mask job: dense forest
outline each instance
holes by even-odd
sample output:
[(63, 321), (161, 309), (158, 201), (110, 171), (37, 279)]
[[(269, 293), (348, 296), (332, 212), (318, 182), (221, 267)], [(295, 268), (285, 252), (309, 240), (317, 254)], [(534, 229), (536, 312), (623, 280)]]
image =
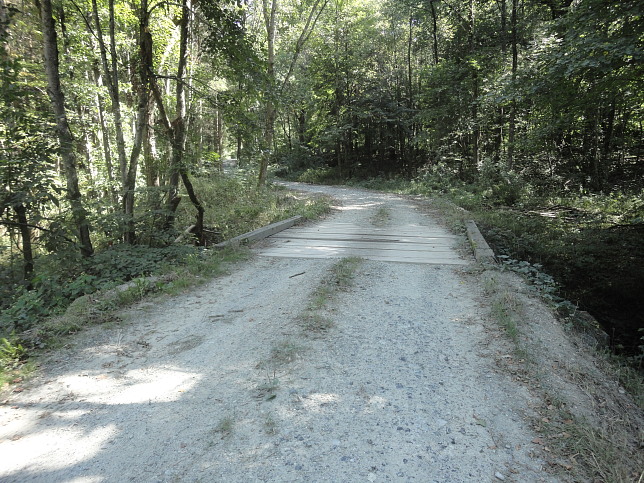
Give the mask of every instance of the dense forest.
[[(642, 320), (644, 195), (644, 6), (638, 0), (200, 0), (41, 0), (34, 2), (0, 0), (0, 308), (2, 333), (27, 330), (42, 316), (83, 294), (102, 287), (110, 270), (126, 281), (147, 272), (146, 266), (180, 256), (172, 243), (186, 228), (198, 246), (233, 233), (234, 219), (253, 218), (252, 200), (225, 219), (212, 213), (217, 205), (231, 205), (230, 190), (262, 193), (270, 173), (304, 181), (333, 182), (370, 179), (422, 193), (443, 193), (467, 208), (482, 210), (480, 224), (510, 266), (516, 258), (530, 262), (522, 271), (538, 273), (543, 267), (555, 276), (560, 294), (599, 317), (605, 329), (632, 354), (637, 353)], [(222, 159), (237, 159), (243, 179), (223, 181)]]

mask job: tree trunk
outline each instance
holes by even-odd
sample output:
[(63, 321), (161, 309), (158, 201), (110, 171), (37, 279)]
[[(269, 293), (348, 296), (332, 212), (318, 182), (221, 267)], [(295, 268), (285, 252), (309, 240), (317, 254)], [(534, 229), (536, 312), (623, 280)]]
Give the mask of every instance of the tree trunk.
[(151, 51), (146, 45), (149, 17), (147, 0), (142, 0), (140, 8), (139, 29), (139, 54), (140, 52), (138, 79), (134, 87), (137, 92), (137, 115), (133, 129), (134, 139), (131, 153), (128, 160), (126, 152), (120, 96), (118, 73), (118, 60), (116, 46), (116, 37), (114, 0), (109, 0), (109, 61), (108, 57), (108, 48), (103, 36), (102, 29), (98, 13), (97, 0), (92, 0), (92, 12), (96, 34), (99, 46), (103, 75), (111, 101), (111, 108), (114, 120), (122, 199), (122, 211), (125, 217), (125, 226), (123, 238), (126, 243), (134, 243), (136, 239), (134, 220), (134, 210), (136, 178), (138, 167), (138, 161), (142, 147), (144, 132), (147, 122), (149, 98), (149, 70), (151, 66)]
[[(516, 80), (518, 65), (518, 46), (517, 23), (517, 14), (518, 0), (512, 0), (511, 23), (511, 40), (512, 58), (511, 77), (513, 86), (511, 87), (515, 90), (514, 84)], [(510, 106), (510, 110), (508, 132), (507, 166), (509, 170), (513, 169), (514, 165), (515, 139), (516, 123), (516, 101), (512, 99)]]
[[(472, 173), (474, 173), (479, 169), (480, 153), (480, 129), (478, 116), (479, 88), (479, 76), (476, 67), (472, 67), (471, 79), (472, 83), (472, 95), (471, 116), (473, 125), (472, 140)], [(469, 11), (469, 48), (472, 55), (476, 52), (475, 39), (475, 4), (474, 0), (470, 0)]]
[(409, 28), (407, 46), (407, 63), (408, 103), (408, 107), (413, 110), (414, 106), (413, 78), (412, 52), (413, 42), (413, 17), (414, 16), (410, 15), (409, 20)]
[[(134, 86), (137, 91), (137, 112), (133, 144), (123, 184), (123, 211), (126, 217), (125, 242), (130, 243), (135, 243), (136, 239), (134, 220), (134, 209), (136, 182), (138, 167), (138, 161), (140, 156), (148, 122), (149, 102), (149, 74), (152, 63), (152, 47), (149, 38), (149, 23), (148, 0), (141, 0), (139, 24), (139, 45), (138, 82)], [(111, 34), (114, 25), (110, 21)], [(113, 0), (111, 0), (111, 6), (113, 10)]]
[[(260, 161), (260, 167), (258, 179), (258, 186), (264, 185), (266, 180), (268, 166), (274, 146), (275, 124), (277, 117), (277, 100), (278, 92), (275, 74), (275, 48), (276, 26), (276, 16), (278, 5), (278, 0), (271, 0), (269, 9), (269, 0), (263, 0), (262, 7), (262, 12), (267, 35), (267, 43), (268, 59), (267, 74), (270, 84), (266, 104), (264, 138), (264, 149)], [(287, 73), (281, 83), (279, 94), (281, 94), (288, 83), (304, 46), (313, 31), (318, 20), (330, 0), (316, 0), (311, 8), (305, 24), (296, 42)]]
[(192, 232), (196, 236), (198, 245), (205, 245), (204, 232), (204, 215), (205, 211), (195, 192), (192, 184), (186, 170), (182, 168), (181, 177), (186, 191), (191, 201), (197, 210), (195, 226)]
[[(158, 156), (156, 144), (156, 135), (154, 130), (146, 127), (144, 134), (143, 154), (144, 164), (144, 170), (147, 187), (158, 187), (160, 184), (160, 177), (158, 165)], [(148, 121), (149, 125), (154, 125), (155, 119), (155, 113), (151, 105), (148, 114)]]
[(59, 67), (59, 56), (57, 44), (57, 35), (53, 18), (51, 0), (41, 0), (41, 19), (43, 30), (44, 58), (48, 89), (48, 93), (56, 119), (56, 129), (60, 145), (60, 152), (66, 179), (67, 197), (70, 203), (74, 221), (78, 231), (77, 235), (79, 240), (81, 253), (85, 258), (92, 255), (93, 251), (87, 214), (82, 204), (82, 197), (79, 187), (72, 133), (68, 122), (63, 93), (60, 82)]
[[(105, 118), (105, 114), (103, 106), (104, 102), (102, 96), (97, 93), (96, 98), (97, 109), (99, 121), (105, 166), (109, 183), (109, 192), (114, 208), (118, 207), (118, 195), (114, 188), (114, 177), (112, 157), (108, 126)], [(97, 87), (102, 87), (102, 80), (98, 68), (95, 68), (94, 73), (95, 83)]]
[(109, 21), (110, 39), (110, 58), (108, 61), (107, 46), (104, 40), (103, 34), (98, 12), (97, 0), (92, 0), (92, 10), (96, 35), (98, 41), (104, 80), (111, 100), (111, 109), (113, 114), (120, 174), (121, 185), (124, 185), (127, 175), (127, 159), (123, 129), (123, 124), (120, 99), (119, 85), (115, 41), (115, 37), (114, 0), (109, 0), (109, 5), (110, 17)]
[(276, 93), (275, 64), (275, 49), (276, 13), (278, 4), (278, 0), (272, 0), (269, 7), (269, 0), (263, 0), (262, 10), (267, 37), (267, 74), (270, 84), (266, 102), (265, 115), (264, 138), (264, 145), (260, 159), (260, 168), (258, 178), (258, 186), (264, 185), (266, 181), (268, 164), (270, 159), (270, 153), (273, 147), (274, 133), (274, 125), (276, 116), (275, 97)]
[[(505, 108), (502, 104), (498, 109), (496, 124), (494, 130), (493, 148), (494, 152), (493, 159), (498, 162), (503, 158), (504, 147), (505, 141), (505, 134), (506, 112)], [(507, 0), (500, 0), (497, 4), (500, 11), (500, 20), (501, 42), (502, 57), (505, 62), (509, 43), (508, 39), (507, 24)]]
[(31, 236), (31, 230), (28, 223), (26, 207), (22, 204), (20, 204), (13, 207), (16, 214), (21, 234), (23, 258), (24, 262), (23, 267), (23, 277), (26, 282), (30, 282), (34, 268), (34, 263)]
[(0, 54), (5, 58), (7, 51), (5, 42), (8, 35), (9, 30), (9, 26), (11, 14), (9, 9), (8, 9), (4, 0), (0, 0)]
[(180, 34), (179, 57), (176, 78), (176, 86), (175, 97), (176, 101), (175, 108), (176, 117), (171, 124), (172, 127), (169, 133), (171, 136), (171, 153), (169, 187), (168, 199), (166, 207), (169, 213), (166, 225), (169, 229), (174, 223), (175, 213), (180, 201), (179, 190), (179, 180), (181, 175), (185, 145), (186, 133), (185, 121), (186, 111), (186, 107), (185, 90), (183, 82), (187, 61), (187, 54), (189, 13), (188, 0), (182, 0), (182, 16), (180, 26)]
[(601, 158), (595, 174), (597, 180), (596, 184), (599, 189), (603, 189), (606, 182), (606, 166), (609, 166), (610, 157), (612, 149), (616, 111), (616, 99), (614, 96), (610, 102), (608, 107), (608, 111), (602, 123), (602, 138)]
[(237, 166), (241, 166), (242, 146), (243, 141), (242, 136), (241, 129), (239, 129), (239, 130), (236, 137), (236, 154)]
[(182, 0), (182, 17), (180, 25), (180, 35), (179, 58), (176, 77), (175, 106), (176, 118), (170, 123), (160, 89), (155, 79), (151, 79), (152, 93), (159, 109), (159, 117), (170, 140), (171, 146), (170, 172), (168, 197), (166, 203), (166, 213), (165, 228), (170, 229), (174, 224), (176, 210), (181, 200), (179, 193), (179, 178), (183, 182), (190, 199), (197, 210), (197, 222), (193, 232), (201, 244), (203, 240), (203, 221), (204, 209), (196, 196), (186, 168), (183, 164), (186, 136), (186, 103), (184, 82), (187, 60), (187, 49), (189, 37), (190, 5), (189, 0)]
[(437, 65), (439, 64), (438, 41), (437, 34), (438, 30), (437, 25), (437, 17), (436, 10), (434, 5), (434, 1), (430, 1), (430, 5), (432, 17), (432, 30), (433, 48), (434, 64)]

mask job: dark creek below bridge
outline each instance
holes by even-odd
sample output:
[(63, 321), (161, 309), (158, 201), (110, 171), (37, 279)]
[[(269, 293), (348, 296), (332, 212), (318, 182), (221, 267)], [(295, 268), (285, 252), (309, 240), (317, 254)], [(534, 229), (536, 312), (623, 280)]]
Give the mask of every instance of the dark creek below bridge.
[(499, 237), (494, 230), (481, 228), (497, 253), (505, 253), (542, 264), (546, 272), (554, 277), (561, 288), (560, 295), (593, 316), (610, 338), (610, 348), (616, 353), (628, 356), (641, 356), (641, 350), (644, 322), (644, 224), (618, 225), (607, 228), (583, 228), (567, 234), (556, 255), (551, 250), (546, 258), (539, 247), (523, 247), (520, 254), (509, 254), (506, 241)]

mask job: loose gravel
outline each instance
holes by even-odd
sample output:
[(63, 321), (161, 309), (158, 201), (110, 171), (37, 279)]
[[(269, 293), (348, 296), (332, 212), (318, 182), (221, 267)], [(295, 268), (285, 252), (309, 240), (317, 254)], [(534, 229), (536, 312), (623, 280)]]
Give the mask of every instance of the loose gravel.
[[(492, 355), (503, 349), (503, 343), (487, 329), (488, 311), (470, 254), (464, 266), (422, 265), (362, 260), (350, 287), (333, 289), (315, 314), (333, 323), (327, 331), (304, 330), (300, 319), (331, 275), (336, 259), (264, 258), (260, 255), (235, 267), (227, 274), (183, 296), (145, 301), (120, 314), (123, 321), (89, 329), (76, 337), (68, 348), (52, 353), (42, 361), (42, 374), (0, 406), (0, 480), (10, 482), (122, 482), (126, 481), (285, 482), (408, 482), (560, 481), (549, 473), (529, 423), (534, 402), (526, 389), (496, 368)], [(381, 206), (386, 206), (391, 214), (389, 223), (436, 223), (431, 218), (396, 197), (349, 189), (319, 188), (337, 197), (345, 207), (332, 216), (345, 222), (363, 223)]]

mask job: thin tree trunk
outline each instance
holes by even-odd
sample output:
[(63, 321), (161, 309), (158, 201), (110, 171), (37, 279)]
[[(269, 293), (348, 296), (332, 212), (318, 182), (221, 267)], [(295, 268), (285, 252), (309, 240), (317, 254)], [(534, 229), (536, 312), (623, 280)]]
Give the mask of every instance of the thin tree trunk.
[(242, 137), (241, 130), (240, 128), (238, 134), (237, 132), (236, 141), (236, 154), (237, 166), (241, 166), (242, 144), (243, 140)]
[(59, 65), (59, 54), (57, 44), (57, 35), (53, 18), (51, 0), (41, 0), (41, 19), (43, 31), (44, 57), (48, 88), (48, 93), (56, 119), (56, 129), (60, 144), (60, 153), (66, 178), (67, 196), (71, 206), (72, 213), (78, 232), (81, 254), (85, 257), (91, 256), (93, 251), (87, 214), (82, 204), (82, 197), (79, 187), (73, 138), (67, 118), (63, 92), (60, 84)]
[(176, 78), (176, 89), (175, 93), (176, 99), (175, 109), (176, 117), (172, 123), (171, 136), (171, 148), (170, 175), (169, 190), (167, 208), (169, 211), (169, 216), (167, 224), (168, 229), (174, 222), (174, 215), (180, 201), (179, 192), (179, 182), (182, 166), (186, 135), (185, 122), (186, 110), (185, 91), (183, 80), (185, 74), (187, 59), (188, 29), (189, 15), (188, 0), (182, 0), (182, 15), (180, 27), (180, 34), (179, 57)]
[(275, 85), (276, 81), (275, 76), (275, 31), (276, 13), (278, 4), (278, 0), (272, 0), (269, 8), (268, 0), (263, 0), (263, 12), (264, 22), (267, 34), (267, 74), (271, 87), (267, 97), (265, 115), (264, 140), (264, 148), (260, 160), (260, 167), (258, 179), (258, 185), (261, 186), (265, 184), (267, 175), (267, 170), (274, 139), (275, 108)]
[(610, 101), (607, 114), (602, 123), (602, 143), (601, 154), (595, 174), (596, 178), (596, 187), (599, 189), (603, 189), (606, 182), (606, 170), (604, 167), (609, 165), (609, 158), (611, 154), (616, 112), (616, 99), (614, 96)]
[(13, 207), (16, 214), (21, 234), (23, 258), (23, 276), (25, 281), (30, 282), (34, 268), (34, 263), (31, 236), (31, 229), (28, 223), (26, 207), (22, 204), (20, 204)]
[[(275, 124), (277, 117), (277, 98), (278, 92), (275, 74), (275, 49), (276, 27), (276, 15), (278, 7), (278, 0), (272, 0), (269, 9), (269, 0), (263, 0), (262, 9), (267, 36), (268, 65), (267, 72), (271, 88), (267, 98), (265, 114), (264, 145), (264, 151), (260, 159), (260, 167), (258, 179), (258, 186), (264, 185), (266, 180), (268, 164), (274, 147)], [(281, 83), (279, 94), (283, 92), (289, 81), (304, 46), (314, 29), (320, 16), (328, 4), (328, 0), (316, 0), (311, 8), (305, 24), (295, 45), (287, 73)]]
[(435, 66), (439, 64), (438, 42), (437, 33), (437, 17), (436, 10), (434, 5), (434, 1), (430, 1), (430, 5), (432, 17), (432, 28), (433, 48), (433, 52)]
[[(305, 44), (308, 40), (314, 29), (320, 17), (327, 5), (329, 0), (316, 0), (310, 11), (305, 24), (296, 43), (288, 70), (282, 82), (280, 94), (288, 84), (292, 75), (295, 66)], [(273, 7), (276, 8), (277, 1), (274, 0)], [(274, 26), (273, 24), (273, 37), (274, 35)], [(274, 17), (274, 12), (271, 13)]]
[[(160, 183), (160, 178), (157, 163), (158, 156), (157, 153), (155, 131), (147, 126), (146, 127), (144, 135), (143, 154), (144, 163), (145, 163), (144, 169), (147, 187), (158, 187)], [(148, 125), (154, 125), (154, 111), (151, 107), (148, 113)]]
[(408, 107), (412, 110), (414, 107), (413, 77), (412, 55), (413, 37), (413, 17), (414, 16), (410, 15), (409, 20), (409, 27), (407, 47), (407, 64), (408, 100), (409, 98)]
[[(505, 108), (502, 104), (498, 110), (498, 118), (495, 130), (494, 151), (495, 151), (494, 158), (497, 161), (501, 160), (503, 156), (505, 131), (506, 115)], [(505, 60), (508, 48), (507, 21), (507, 0), (502, 0), (498, 2), (499, 6), (501, 25), (501, 42), (502, 58)]]
[[(118, 73), (118, 59), (116, 47), (116, 37), (114, 0), (109, 0), (108, 4), (109, 10), (109, 61), (107, 47), (102, 32), (98, 11), (97, 0), (92, 0), (92, 7), (96, 33), (105, 80), (111, 100), (111, 105), (114, 121), (122, 196), (122, 208), (126, 223), (124, 238), (125, 243), (134, 243), (136, 238), (134, 222), (134, 194), (138, 161), (138, 156), (141, 150), (142, 128), (139, 124), (147, 120), (137, 118), (134, 128), (135, 141), (128, 163), (123, 127), (123, 118), (121, 109), (120, 92)], [(147, 1), (141, 4), (141, 17), (148, 23)], [(146, 116), (145, 108), (141, 108), (140, 99), (137, 108), (137, 114)]]
[(175, 96), (176, 100), (175, 111), (177, 116), (171, 123), (167, 115), (160, 89), (155, 80), (151, 78), (151, 86), (153, 95), (159, 110), (159, 117), (165, 129), (171, 144), (170, 174), (168, 198), (166, 202), (166, 214), (165, 228), (170, 229), (174, 224), (176, 210), (181, 200), (179, 193), (179, 179), (182, 180), (190, 199), (197, 210), (196, 225), (193, 231), (199, 242), (203, 242), (203, 220), (204, 210), (195, 193), (187, 171), (183, 164), (183, 157), (185, 148), (186, 134), (185, 120), (186, 116), (186, 105), (184, 81), (187, 61), (187, 48), (189, 37), (190, 4), (188, 0), (182, 0), (182, 17), (180, 27), (180, 37), (179, 60), (177, 67)]
[(191, 231), (196, 236), (198, 245), (204, 245), (205, 242), (203, 234), (204, 216), (205, 211), (194, 190), (194, 188), (188, 175), (187, 170), (183, 169), (181, 171), (181, 178), (189, 198), (197, 210), (195, 228)]
[(124, 185), (127, 175), (127, 159), (123, 129), (123, 122), (121, 109), (117, 63), (115, 42), (114, 11), (114, 0), (109, 0), (109, 4), (110, 18), (109, 22), (110, 36), (110, 53), (111, 59), (108, 61), (107, 50), (107, 46), (104, 39), (98, 12), (97, 0), (92, 0), (92, 6), (96, 35), (98, 41), (104, 80), (111, 100), (111, 108), (114, 119), (114, 123), (118, 157), (121, 184)]
[(9, 9), (8, 9), (4, 0), (0, 0), (0, 55), (5, 56), (7, 52), (5, 41), (8, 35), (9, 30), (9, 26), (11, 14)]
[[(476, 69), (472, 67), (472, 85), (473, 93), (471, 109), (471, 113), (473, 125), (472, 142), (472, 171), (475, 172), (478, 170), (480, 157), (479, 148), (480, 129), (478, 117), (479, 77)], [(469, 26), (470, 30), (469, 35), (469, 47), (472, 54), (475, 52), (475, 4), (474, 0), (470, 0), (469, 15)]]
[[(518, 0), (512, 0), (511, 23), (511, 38), (512, 60), (511, 77), (513, 85), (513, 89), (515, 88), (514, 83), (516, 80), (518, 65), (518, 46), (517, 23), (517, 14)], [(508, 133), (508, 150), (507, 161), (508, 169), (513, 169), (514, 163), (516, 120), (516, 100), (511, 100)]]
[[(134, 220), (134, 209), (136, 182), (138, 163), (142, 148), (148, 119), (149, 105), (149, 74), (152, 63), (152, 46), (150, 42), (148, 0), (141, 0), (139, 23), (139, 42), (138, 83), (135, 87), (137, 91), (137, 112), (133, 144), (123, 184), (123, 211), (126, 216), (127, 225), (124, 239), (128, 243), (134, 243), (136, 239)], [(113, 24), (111, 19), (110, 25), (111, 35), (113, 32)], [(111, 0), (111, 16), (113, 13), (113, 0)]]
[[(109, 183), (109, 192), (114, 208), (118, 207), (118, 196), (114, 188), (114, 181), (113, 166), (109, 134), (107, 123), (105, 117), (103, 97), (97, 93), (96, 98), (97, 109), (99, 121), (106, 172)], [(102, 82), (99, 70), (97, 67), (94, 71), (95, 86), (100, 87)]]

